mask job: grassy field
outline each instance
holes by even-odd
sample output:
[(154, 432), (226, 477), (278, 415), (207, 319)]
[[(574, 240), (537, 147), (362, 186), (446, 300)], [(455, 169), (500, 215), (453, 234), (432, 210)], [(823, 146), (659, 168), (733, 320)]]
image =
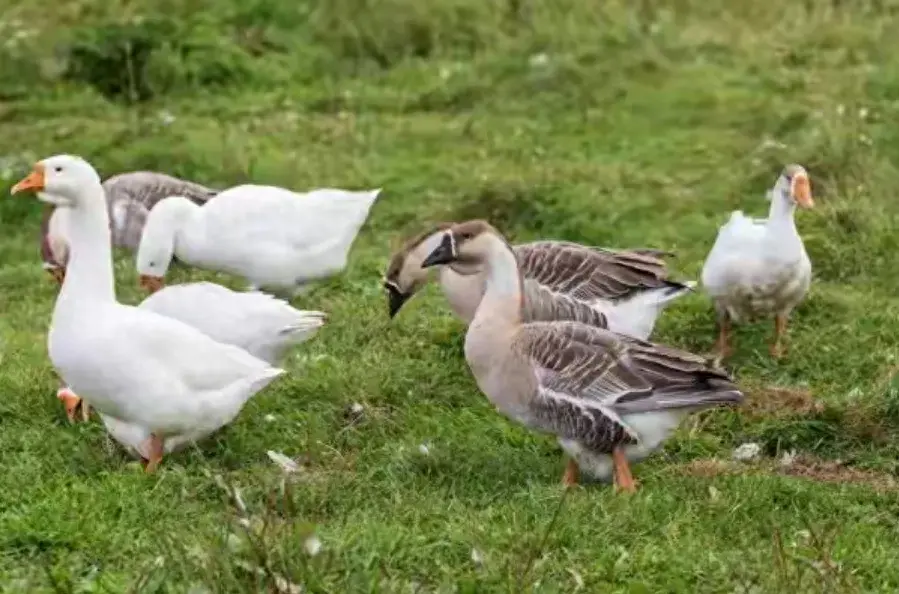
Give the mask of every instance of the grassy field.
[[(895, 592), (899, 587), (899, 495), (899, 394), (890, 382), (899, 352), (899, 233), (899, 126), (899, 1), (806, 2), (447, 0), (254, 0), (76, 1), (50, 5), (13, 0), (0, 12), (0, 448), (0, 590), (7, 592), (299, 592), (461, 592)], [(104, 175), (151, 168), (219, 187), (250, 181), (291, 187), (385, 188), (353, 250), (346, 274), (293, 301), (296, 306), (329, 312), (329, 324), (285, 364), (291, 373), (252, 401), (234, 424), (193, 450), (169, 457), (157, 475), (147, 476), (106, 438), (100, 422), (70, 426), (57, 399), (45, 338), (57, 288), (40, 268), (37, 239), (40, 205), (7, 193), (35, 159), (63, 152), (82, 154)], [(768, 356), (769, 323), (740, 328), (730, 367), (749, 397), (742, 411), (717, 411), (689, 422), (658, 456), (634, 468), (642, 490), (631, 498), (594, 485), (563, 492), (563, 457), (553, 439), (527, 432), (498, 415), (476, 388), (461, 353), (464, 330), (432, 286), (390, 321), (380, 279), (391, 251), (403, 238), (438, 220), (485, 217), (515, 240), (559, 237), (594, 245), (671, 249), (675, 278), (696, 280), (717, 228), (734, 208), (764, 215), (764, 193), (786, 162), (800, 162), (810, 170), (817, 208), (796, 215), (817, 276), (808, 299), (792, 316), (788, 357), (777, 363)], [(716, 333), (710, 303), (699, 293), (674, 304), (658, 323), (655, 340), (702, 352), (710, 350)], [(116, 263), (120, 300), (140, 302), (132, 255), (122, 253)], [(241, 289), (239, 280), (181, 268), (170, 273), (170, 282), (207, 278)], [(744, 442), (759, 442), (764, 456), (754, 463), (731, 462), (732, 449)], [(300, 460), (301, 470), (286, 476), (265, 454), (270, 449)]]

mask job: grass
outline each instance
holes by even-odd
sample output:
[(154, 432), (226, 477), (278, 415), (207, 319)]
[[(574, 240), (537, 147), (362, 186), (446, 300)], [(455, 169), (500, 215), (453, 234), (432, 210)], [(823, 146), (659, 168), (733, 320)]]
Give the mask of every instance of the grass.
[[(899, 350), (899, 270), (896, 266), (899, 171), (899, 43), (895, 0), (831, 2), (594, 2), (361, 0), (75, 1), (55, 8), (14, 0), (0, 20), (0, 255), (0, 590), (12, 592), (189, 592), (288, 591), (299, 583), (309, 592), (893, 592), (899, 588), (896, 473), (899, 456), (899, 394), (891, 379)], [(331, 314), (327, 328), (291, 356), (288, 377), (253, 400), (234, 424), (191, 451), (170, 457), (156, 476), (147, 476), (106, 439), (99, 422), (70, 427), (54, 394), (56, 383), (44, 346), (56, 290), (38, 264), (38, 204), (7, 195), (34, 159), (62, 152), (83, 154), (106, 176), (140, 168), (157, 169), (222, 188), (249, 180), (300, 189), (325, 186), (386, 188), (354, 247), (348, 271), (293, 303)], [(624, 498), (599, 485), (562, 493), (562, 455), (552, 439), (527, 432), (496, 414), (478, 391), (461, 356), (463, 330), (431, 286), (390, 323), (379, 281), (392, 247), (436, 220), (485, 216), (515, 240), (555, 237), (597, 245), (654, 247), (676, 251), (675, 277), (695, 280), (718, 227), (733, 209), (764, 214), (763, 193), (787, 161), (809, 168), (818, 207), (797, 217), (817, 275), (808, 300), (793, 314), (788, 358), (776, 363), (766, 355), (771, 323), (742, 327), (730, 367), (751, 398), (742, 411), (713, 413), (689, 422), (658, 456), (634, 468), (642, 491)], [(702, 294), (678, 301), (659, 321), (655, 339), (704, 353), (714, 341), (714, 319)], [(119, 299), (139, 303), (133, 257), (118, 255)], [(732, 448), (749, 440), (760, 444), (765, 458), (755, 464), (728, 464)], [(301, 470), (285, 476), (266, 456), (267, 449), (302, 459)], [(208, 278), (239, 288), (238, 280), (179, 267), (171, 282)], [(777, 460), (795, 449), (803, 464), (784, 468)], [(313, 535), (323, 545), (316, 556), (306, 552)], [(346, 413), (355, 402), (365, 407), (361, 417)]]

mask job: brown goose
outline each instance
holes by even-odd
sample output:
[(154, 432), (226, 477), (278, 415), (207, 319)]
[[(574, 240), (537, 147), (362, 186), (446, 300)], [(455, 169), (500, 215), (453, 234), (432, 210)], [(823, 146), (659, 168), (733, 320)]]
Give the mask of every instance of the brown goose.
[[(524, 280), (524, 321), (569, 320), (591, 324), (642, 339), (648, 338), (661, 311), (672, 301), (692, 290), (693, 282), (681, 283), (667, 279), (667, 268), (662, 258), (672, 254), (652, 249), (613, 250), (591, 247), (565, 241), (538, 241), (513, 246)], [(384, 286), (388, 293), (389, 316), (393, 317), (410, 298), (429, 281), (430, 275), (420, 264), (440, 242), (452, 223), (443, 223), (411, 239), (392, 256), (385, 273)], [(481, 266), (457, 263), (439, 267), (438, 279), (453, 312), (467, 324), (471, 321), (484, 292), (485, 273)]]
[[(161, 173), (148, 171), (135, 171), (112, 176), (102, 183), (106, 196), (114, 246), (134, 250), (138, 247), (149, 210), (162, 199), (172, 195), (184, 196), (199, 205), (216, 195), (217, 191), (198, 184)], [(41, 255), (43, 266), (58, 282), (62, 283), (69, 255), (67, 235), (67, 212), (49, 206), (45, 212), (41, 227)]]
[(514, 249), (487, 222), (475, 220), (457, 224), (444, 231), (438, 244), (424, 260), (423, 267), (457, 263), (462, 266), (484, 266), (486, 290), (466, 334), (465, 357), (480, 389), (503, 414), (529, 427), (554, 434), (570, 457), (563, 480), (568, 486), (577, 482), (579, 469), (601, 480), (608, 480), (613, 473), (617, 487), (629, 491), (636, 490), (628, 462), (640, 460), (658, 448), (688, 414), (708, 407), (739, 404), (744, 396), (725, 372), (713, 366), (704, 358), (687, 352), (627, 337), (597, 327), (570, 321), (523, 322), (523, 281)]

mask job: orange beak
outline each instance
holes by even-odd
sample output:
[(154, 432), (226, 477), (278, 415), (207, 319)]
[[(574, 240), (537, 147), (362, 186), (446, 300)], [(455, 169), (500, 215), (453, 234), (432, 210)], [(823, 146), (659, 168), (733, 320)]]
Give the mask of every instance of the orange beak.
[(139, 283), (141, 288), (152, 294), (164, 287), (164, 283), (163, 278), (150, 275), (140, 275)]
[(67, 417), (71, 423), (75, 423), (79, 408), (81, 408), (82, 416), (82, 420), (88, 420), (89, 416), (89, 409), (87, 403), (83, 402), (82, 399), (75, 394), (69, 388), (62, 388), (57, 391), (57, 396), (63, 403)]
[(14, 185), (11, 189), (11, 194), (16, 194), (27, 190), (38, 191), (43, 190), (45, 186), (45, 173), (43, 164), (38, 163), (33, 166), (32, 172), (26, 177)]
[(800, 206), (806, 208), (814, 207), (814, 203), (811, 192), (810, 183), (808, 176), (802, 173), (794, 175), (791, 184), (791, 193), (793, 200)]

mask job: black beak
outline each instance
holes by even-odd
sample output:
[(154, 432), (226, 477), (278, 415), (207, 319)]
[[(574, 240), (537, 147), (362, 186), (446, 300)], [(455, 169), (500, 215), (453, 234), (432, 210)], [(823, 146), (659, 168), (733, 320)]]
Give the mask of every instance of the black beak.
[(409, 299), (409, 295), (403, 294), (395, 287), (389, 284), (385, 285), (388, 292), (388, 312), (391, 319), (397, 314), (404, 304)]
[(447, 264), (455, 261), (457, 256), (455, 246), (455, 242), (451, 233), (446, 233), (443, 238), (439, 246), (430, 253), (421, 264), (422, 269), (437, 265)]

